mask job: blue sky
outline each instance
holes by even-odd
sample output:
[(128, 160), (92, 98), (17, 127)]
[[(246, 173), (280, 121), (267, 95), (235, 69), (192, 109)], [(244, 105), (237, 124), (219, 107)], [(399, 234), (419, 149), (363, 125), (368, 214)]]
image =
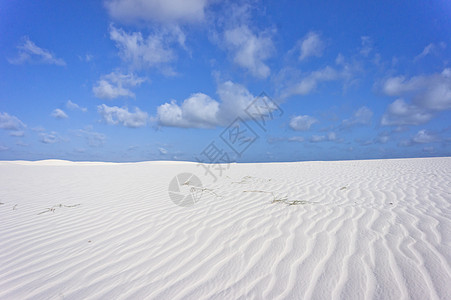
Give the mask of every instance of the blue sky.
[[(232, 161), (247, 162), (359, 159), (441, 156), (451, 156), (451, 3), (447, 1), (237, 1), (194, 0), (18, 1), (0, 1), (0, 160), (57, 159), (99, 161), (186, 160), (209, 162), (214, 151), (216, 160), (224, 154)], [(237, 145), (227, 141), (235, 129), (244, 134)], [(266, 121), (262, 127), (251, 118)], [(266, 109), (256, 109), (262, 103), (266, 103)], [(258, 97), (264, 91), (268, 97)]]

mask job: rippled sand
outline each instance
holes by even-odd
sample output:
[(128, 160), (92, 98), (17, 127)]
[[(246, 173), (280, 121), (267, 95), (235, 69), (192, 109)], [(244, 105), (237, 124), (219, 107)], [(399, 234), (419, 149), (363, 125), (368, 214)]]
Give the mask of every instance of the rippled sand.
[[(195, 163), (174, 162), (112, 163), (76, 163), (60, 161), (25, 162), (0, 162), (0, 299), (302, 299), (451, 299), (451, 158), (253, 164), (232, 164), (215, 183), (206, 178), (203, 168)], [(191, 208), (174, 205), (168, 194), (168, 184), (176, 175), (184, 172), (196, 174), (204, 184), (202, 188), (194, 187), (198, 201)], [(185, 182), (184, 188), (190, 188), (190, 182)]]

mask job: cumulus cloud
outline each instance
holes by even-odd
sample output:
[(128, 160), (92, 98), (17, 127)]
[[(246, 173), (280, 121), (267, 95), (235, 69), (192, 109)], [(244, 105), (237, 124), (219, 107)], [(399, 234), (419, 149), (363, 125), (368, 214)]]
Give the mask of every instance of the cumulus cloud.
[(308, 94), (314, 90), (320, 82), (330, 81), (337, 80), (340, 74), (334, 69), (328, 66), (320, 70), (314, 71), (309, 74), (305, 77), (297, 84), (291, 88), (290, 94), (295, 94), (304, 95)]
[(413, 137), (412, 141), (416, 143), (420, 143), (422, 144), (427, 143), (431, 143), (437, 140), (436, 136), (433, 135), (427, 131), (423, 129), (423, 130), (418, 131), (416, 135)]
[(348, 127), (356, 125), (368, 125), (371, 123), (371, 119), (373, 115), (373, 113), (368, 107), (365, 106), (361, 107), (356, 111), (355, 111), (352, 117), (348, 119), (343, 120), (342, 124), (344, 127)]
[(124, 74), (117, 72), (113, 72), (103, 76), (101, 78), (92, 89), (94, 94), (97, 98), (104, 99), (114, 99), (120, 97), (135, 97), (135, 95), (129, 88), (133, 87), (138, 86), (144, 82), (146, 78), (139, 77), (133, 74)]
[(51, 116), (57, 119), (63, 119), (68, 118), (68, 115), (62, 110), (57, 108), (52, 111)]
[(446, 110), (451, 109), (451, 69), (446, 67), (442, 72), (429, 75), (416, 76), (409, 79), (403, 76), (391, 77), (385, 80), (382, 85), (382, 91), (389, 96), (400, 96), (406, 98), (411, 98), (413, 104), (425, 109), (436, 111)]
[(135, 107), (134, 112), (130, 112), (126, 106), (122, 108), (115, 106), (111, 107), (104, 104), (101, 105), (97, 106), (98, 112), (106, 123), (112, 125), (121, 125), (127, 127), (134, 128), (146, 126), (148, 122), (149, 118), (148, 114)]
[(300, 53), (299, 60), (303, 60), (309, 57), (313, 56), (317, 57), (321, 57), (323, 53), (325, 47), (325, 43), (322, 41), (320, 36), (318, 33), (311, 31), (304, 37), (302, 41), (299, 42), (300, 48)]
[(160, 153), (160, 154), (164, 155), (168, 153), (168, 150), (162, 147), (159, 147), (158, 149)]
[(224, 31), (224, 41), (226, 46), (233, 54), (233, 62), (246, 69), (254, 76), (260, 78), (265, 78), (269, 76), (270, 72), (270, 68), (265, 64), (265, 60), (271, 57), (274, 52), (274, 47), (270, 33), (266, 31), (256, 34), (251, 31), (247, 25), (243, 25)]
[(314, 91), (320, 83), (326, 82), (343, 80), (344, 81), (349, 81), (353, 76), (355, 71), (355, 67), (344, 62), (339, 62), (342, 68), (338, 69), (329, 66), (304, 74), (300, 79), (293, 82), (289, 83), (287, 87), (283, 88), (281, 97), (284, 98), (294, 95), (306, 95)]
[(158, 107), (157, 110), (159, 124), (165, 126), (200, 128), (210, 128), (215, 127), (218, 123), (217, 115), (219, 108), (219, 103), (203, 93), (195, 93), (188, 98), (179, 106), (175, 101), (171, 101), (171, 103), (166, 103)]
[[(153, 67), (157, 67), (169, 69), (166, 65), (176, 59), (176, 55), (169, 45), (174, 42), (177, 42), (183, 46), (185, 39), (183, 32), (177, 27), (173, 27), (154, 34), (150, 34), (144, 38), (141, 32), (135, 32), (129, 33), (110, 25), (110, 38), (115, 42), (122, 60), (130, 65), (130, 67), (136, 70), (145, 69)], [(170, 73), (174, 71), (166, 71)]]
[(23, 64), (28, 62), (33, 63), (52, 64), (60, 66), (65, 66), (66, 64), (64, 60), (57, 57), (48, 50), (39, 47), (27, 37), (23, 37), (23, 43), (17, 47), (19, 50), (17, 57), (7, 60), (12, 64)]
[(9, 115), (8, 113), (4, 112), (0, 112), (0, 129), (3, 129), (11, 131), (20, 131), (26, 127), (26, 126), (20, 119), (15, 116)]
[(127, 22), (149, 21), (165, 23), (186, 23), (199, 22), (204, 20), (205, 10), (210, 1), (206, 0), (106, 0), (105, 3), (107, 10), (111, 17), (120, 21)]
[(431, 133), (424, 129), (417, 131), (417, 133), (412, 138), (405, 140), (400, 141), (397, 145), (404, 146), (411, 146), (417, 144), (426, 144), (435, 142), (439, 141), (439, 139), (437, 135)]
[(395, 125), (416, 125), (423, 124), (429, 121), (433, 116), (432, 114), (424, 110), (417, 106), (406, 103), (403, 99), (398, 99), (391, 103), (388, 107), (386, 111), (382, 117), (381, 124), (386, 126)]
[(295, 116), (291, 118), (289, 125), (293, 130), (300, 131), (304, 131), (310, 129), (310, 127), (319, 121), (315, 118), (307, 115), (298, 115), (300, 116)]
[[(255, 98), (244, 86), (228, 81), (219, 86), (217, 91), (220, 101), (215, 100), (208, 96), (202, 93), (197, 93), (184, 100), (180, 106), (175, 100), (161, 105), (157, 108), (156, 120), (160, 126), (169, 126), (189, 128), (212, 128), (218, 126), (224, 126), (233, 121), (236, 117), (240, 117), (245, 120), (250, 118), (245, 111)], [(270, 104), (266, 107), (255, 110), (249, 110), (254, 118), (265, 115), (275, 110), (275, 106)]]
[(87, 109), (86, 107), (81, 107), (77, 104), (73, 102), (70, 100), (69, 99), (66, 103), (66, 108), (68, 108), (70, 110), (79, 110), (86, 113)]
[(62, 140), (58, 133), (54, 131), (52, 131), (48, 133), (47, 132), (43, 132), (39, 133), (40, 141), (45, 144), (53, 144)]
[(436, 73), (429, 75), (424, 75), (408, 78), (401, 76), (391, 77), (382, 82), (381, 89), (386, 95), (393, 96), (399, 96), (409, 99), (411, 103), (408, 103), (401, 98), (390, 104), (381, 121), (381, 125), (416, 125), (428, 122), (437, 112), (451, 109), (451, 69), (446, 68), (440, 73)]

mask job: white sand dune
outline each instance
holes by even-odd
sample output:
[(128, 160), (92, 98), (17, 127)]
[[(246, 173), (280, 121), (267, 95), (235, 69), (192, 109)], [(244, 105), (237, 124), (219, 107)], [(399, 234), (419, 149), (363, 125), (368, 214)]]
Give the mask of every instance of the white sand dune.
[[(308, 299), (451, 299), (451, 158), (252, 164), (233, 164), (216, 183), (205, 184), (204, 169), (195, 163), (153, 162), (120, 164), (76, 163), (57, 161), (31, 162), (0, 162), (0, 299)], [(204, 183), (205, 188), (199, 201), (192, 207), (179, 207), (169, 199), (168, 186), (173, 177), (182, 172), (195, 173)]]

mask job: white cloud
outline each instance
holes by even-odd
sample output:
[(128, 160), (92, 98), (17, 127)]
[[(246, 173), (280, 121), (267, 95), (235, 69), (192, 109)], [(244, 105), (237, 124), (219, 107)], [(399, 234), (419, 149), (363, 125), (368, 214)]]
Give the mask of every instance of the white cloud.
[[(173, 50), (169, 47), (169, 43), (177, 42), (183, 46), (185, 38), (181, 30), (177, 27), (173, 27), (155, 34), (144, 37), (141, 32), (128, 33), (111, 25), (110, 28), (110, 37), (116, 44), (116, 46), (119, 50), (119, 54), (123, 61), (129, 64), (132, 68), (137, 70), (155, 67), (165, 68), (164, 66), (176, 59), (176, 55)], [(168, 74), (174, 71), (167, 70)], [(170, 69), (167, 65), (165, 69)]]
[(439, 141), (439, 137), (431, 133), (424, 129), (419, 131), (412, 138), (405, 140), (400, 141), (397, 145), (402, 146), (408, 147), (406, 146), (412, 146), (416, 144), (426, 144), (435, 142)]
[[(240, 117), (245, 120), (250, 118), (246, 113), (245, 109), (250, 105), (255, 98), (244, 86), (228, 81), (219, 86), (217, 92), (221, 101), (217, 101), (202, 93), (197, 93), (184, 100), (180, 106), (174, 100), (169, 103), (161, 104), (157, 109), (157, 114), (156, 121), (163, 126), (169, 126), (189, 128), (212, 128), (216, 126), (224, 126), (233, 121), (236, 117)], [(252, 110), (252, 106), (249, 111), (255, 119), (274, 111), (277, 108), (269, 103), (268, 107), (261, 107), (257, 110)]]
[(274, 52), (274, 46), (269, 32), (264, 31), (257, 35), (252, 32), (247, 25), (244, 25), (224, 31), (224, 39), (226, 47), (233, 52), (233, 59), (236, 64), (246, 69), (254, 76), (258, 78), (265, 78), (269, 76), (270, 72), (270, 68), (265, 64), (265, 60), (271, 57)]
[(311, 31), (306, 35), (302, 41), (300, 41), (300, 53), (299, 60), (303, 60), (309, 57), (313, 56), (317, 57), (321, 57), (325, 48), (325, 44), (321, 39), (319, 34), (315, 32)]
[(112, 99), (120, 97), (135, 97), (135, 95), (129, 88), (133, 87), (138, 86), (142, 83), (148, 79), (142, 78), (137, 76), (133, 74), (124, 74), (117, 72), (113, 72), (103, 76), (101, 78), (92, 89), (94, 94), (97, 98), (106, 99)]
[(172, 23), (181, 22), (185, 23), (192, 22), (199, 22), (204, 19), (205, 9), (210, 1), (206, 0), (106, 0), (105, 5), (111, 17), (118, 20), (126, 22), (152, 21), (164, 23)]
[(391, 77), (382, 82), (381, 88), (384, 93), (390, 96), (399, 96), (410, 99), (411, 104), (406, 103), (403, 99), (399, 99), (392, 103), (388, 108), (382, 119), (382, 125), (416, 125), (426, 123), (433, 117), (436, 112), (451, 109), (451, 69), (446, 68), (440, 73), (436, 73), (429, 75), (424, 75), (407, 78), (403, 76)]
[(287, 97), (291, 95), (305, 95), (310, 93), (315, 90), (318, 84), (322, 82), (333, 81), (343, 78), (347, 74), (340, 72), (329, 66), (326, 66), (325, 68), (318, 70), (312, 72), (303, 77), (299, 82), (289, 87), (285, 92), (283, 97)]
[(307, 115), (300, 115), (291, 118), (289, 125), (293, 130), (300, 131), (304, 131), (310, 129), (310, 127), (319, 121), (315, 118)]
[(134, 128), (146, 126), (147, 122), (148, 122), (149, 118), (147, 113), (142, 111), (136, 107), (134, 112), (129, 112), (128, 108), (124, 107), (124, 108), (115, 107), (117, 106), (110, 107), (104, 104), (98, 106), (98, 112), (106, 123), (112, 125), (122, 125), (127, 127)]
[(0, 129), (10, 130), (15, 131), (19, 131), (26, 127), (26, 125), (19, 119), (15, 116), (12, 116), (5, 112), (0, 112)]
[(58, 119), (63, 119), (68, 118), (67, 114), (62, 110), (57, 108), (52, 111), (51, 116)]
[(343, 120), (343, 126), (348, 127), (355, 125), (368, 125), (371, 123), (371, 119), (373, 115), (373, 113), (370, 109), (365, 106), (363, 106), (358, 109), (351, 118)]
[(416, 61), (423, 58), (428, 55), (436, 53), (440, 50), (438, 49), (444, 49), (446, 48), (446, 44), (444, 42), (440, 42), (438, 45), (431, 43), (426, 46), (421, 53), (414, 58), (414, 61)]
[(420, 144), (429, 143), (436, 141), (437, 139), (436, 137), (425, 130), (424, 129), (419, 131), (418, 132), (413, 138), (412, 141), (416, 143), (422, 143)]
[[(230, 81), (226, 81), (218, 87), (217, 93), (221, 101), (219, 108), (218, 116), (218, 120), (221, 125), (227, 125), (231, 122), (238, 116), (244, 120), (249, 119), (249, 117), (245, 111), (256, 97), (249, 92), (243, 85), (234, 83)], [(267, 114), (269, 109), (271, 111), (275, 110), (275, 106), (272, 106), (268, 108), (262, 108), (260, 111), (252, 110), (252, 107), (249, 111), (253, 116), (254, 118), (258, 118), (259, 116)]]
[(168, 150), (164, 148), (160, 147), (158, 149), (160, 153), (160, 154), (164, 155), (168, 153)]
[(388, 106), (387, 110), (384, 114), (381, 121), (381, 125), (387, 126), (396, 125), (417, 125), (422, 124), (427, 122), (431, 119), (433, 115), (414, 105), (407, 104), (403, 99), (397, 99), (392, 103)]
[(314, 143), (326, 141), (332, 141), (341, 142), (342, 140), (343, 139), (338, 140), (335, 133), (334, 132), (330, 132), (326, 134), (328, 135), (312, 135), (310, 139), (310, 142)]
[(18, 131), (10, 131), (9, 135), (15, 137), (23, 137), (25, 134), (26, 133), (22, 130)]
[(183, 102), (181, 106), (177, 105), (176, 101), (172, 101), (159, 106), (157, 109), (158, 119), (159, 124), (165, 126), (183, 127), (186, 128), (210, 128), (215, 127), (218, 123), (217, 115), (219, 108), (219, 103), (211, 98), (207, 95), (201, 93), (197, 93), (192, 95)]
[(288, 67), (281, 70), (276, 79), (279, 86), (281, 86), (280, 91), (280, 97), (283, 99), (295, 95), (306, 95), (311, 93), (316, 90), (321, 83), (337, 81), (341, 81), (344, 89), (351, 85), (355, 82), (355, 75), (359, 73), (362, 69), (358, 61), (347, 62), (343, 55), (339, 54), (336, 59), (335, 62), (338, 67), (327, 66), (313, 71), (301, 74), (295, 69)]
[(326, 140), (326, 136), (323, 135), (319, 136), (321, 135), (313, 135), (312, 137), (311, 135), (310, 142), (321, 142)]
[(288, 141), (293, 142), (303, 142), (305, 140), (304, 137), (300, 136), (295, 136), (288, 138)]
[(0, 146), (0, 151), (4, 151), (9, 150), (9, 147), (1, 145)]
[(413, 77), (409, 79), (403, 76), (391, 77), (384, 81), (382, 85), (382, 89), (384, 93), (390, 96), (397, 96), (408, 97), (412, 99), (412, 103), (421, 108), (438, 111), (451, 109), (451, 68), (446, 68), (441, 73), (437, 73), (430, 75), (425, 75)]
[(58, 133), (54, 131), (50, 132), (51, 133), (42, 132), (39, 134), (41, 142), (47, 144), (53, 144), (62, 140)]
[(70, 100), (69, 99), (66, 103), (66, 107), (70, 110), (79, 110), (86, 113), (87, 109), (86, 107), (81, 107), (77, 104), (73, 102)]
[(39, 47), (34, 43), (27, 37), (25, 37), (22, 45), (18, 46), (19, 52), (17, 57), (12, 59), (8, 59), (9, 62), (13, 64), (22, 64), (28, 62), (35, 63), (52, 64), (60, 66), (64, 66), (66, 65), (65, 61), (59, 58), (56, 58), (54, 54), (47, 50)]

